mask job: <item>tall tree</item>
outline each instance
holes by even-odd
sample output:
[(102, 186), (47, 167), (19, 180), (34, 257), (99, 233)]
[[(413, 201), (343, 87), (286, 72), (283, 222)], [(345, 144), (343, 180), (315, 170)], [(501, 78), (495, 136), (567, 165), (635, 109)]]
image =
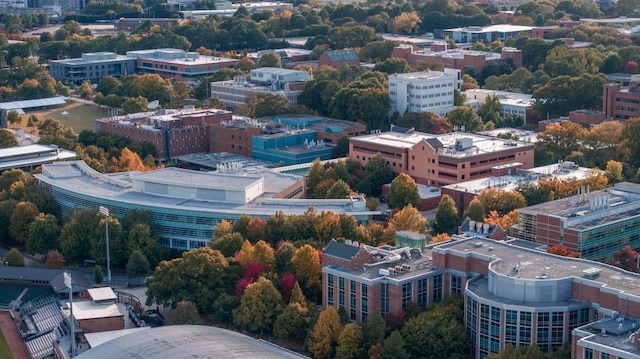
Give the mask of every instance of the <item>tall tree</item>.
[(446, 233), (450, 235), (455, 233), (459, 224), (458, 210), (457, 209), (454, 200), (450, 196), (445, 194), (442, 197), (437, 209), (433, 226), (433, 234)]
[(361, 343), (362, 341), (362, 333), (359, 326), (355, 323), (350, 323), (345, 325), (340, 334), (338, 338), (338, 343), (337, 345), (335, 359), (348, 359), (357, 358), (362, 351)]
[(369, 160), (365, 166), (365, 177), (357, 186), (358, 191), (373, 196), (380, 196), (383, 185), (391, 182), (395, 176), (384, 158), (379, 154), (377, 154)]
[(319, 294), (321, 283), (321, 261), (317, 250), (309, 245), (306, 244), (297, 249), (291, 260), (291, 263), (296, 277), (301, 282), (305, 292), (305, 296), (311, 300), (315, 300)]
[(267, 271), (273, 270), (275, 265), (275, 255), (272, 247), (264, 241), (262, 240), (257, 242), (253, 249), (253, 253), (252, 258), (254, 262), (259, 262), (264, 264)]
[(209, 242), (208, 246), (215, 250), (219, 250), (225, 257), (234, 257), (236, 253), (240, 251), (245, 240), (239, 233), (229, 233), (219, 236), (215, 236), (215, 239)]
[(572, 152), (580, 150), (580, 141), (585, 138), (586, 133), (583, 127), (579, 124), (568, 121), (563, 121), (549, 124), (544, 131), (538, 134), (538, 142), (536, 142), (536, 150), (549, 152), (553, 157), (554, 161), (557, 159), (563, 159), (572, 153)]
[(334, 307), (328, 306), (320, 314), (316, 323), (308, 337), (307, 346), (310, 352), (318, 359), (327, 359), (335, 357), (335, 352), (339, 337), (342, 330), (342, 326), (337, 312)]
[(227, 274), (228, 263), (222, 254), (207, 247), (183, 252), (182, 257), (168, 261), (164, 261), (159, 264), (153, 276), (147, 279), (147, 305), (158, 304), (176, 306), (179, 301), (186, 300), (192, 301), (201, 313), (209, 313), (215, 300), (223, 290), (222, 285)]
[(484, 207), (486, 212), (489, 212), (493, 210), (497, 211), (499, 215), (503, 215), (520, 208), (525, 207), (526, 201), (524, 197), (520, 192), (514, 191), (504, 191), (498, 188), (486, 188), (476, 198), (481, 202)]
[(29, 254), (45, 254), (51, 250), (58, 247), (61, 230), (58, 224), (56, 217), (50, 214), (39, 213), (29, 225), (28, 236), (26, 243), (26, 249)]
[(55, 250), (50, 250), (47, 255), (47, 259), (46, 262), (47, 268), (56, 269), (62, 269), (64, 266), (64, 259), (63, 255), (56, 250), (54, 249)]
[(278, 316), (282, 311), (282, 298), (279, 292), (267, 278), (260, 277), (257, 282), (251, 284), (247, 287), (242, 296), (239, 307), (234, 312), (234, 317), (236, 322), (251, 331), (264, 333), (264, 331), (271, 332)]
[(341, 179), (338, 179), (329, 189), (326, 194), (325, 198), (330, 199), (342, 199), (346, 198), (351, 194), (351, 190), (348, 184)]
[(635, 272), (639, 272), (638, 267), (637, 260), (640, 255), (633, 249), (629, 245), (612, 254), (611, 264), (619, 267), (628, 271)]
[(263, 67), (272, 67), (281, 68), (282, 66), (281, 58), (279, 54), (274, 51), (270, 52), (268, 52), (262, 55), (257, 64), (256, 67), (260, 68)]
[(150, 266), (148, 261), (145, 255), (139, 250), (134, 250), (131, 254), (127, 263), (127, 273), (129, 277), (136, 277), (138, 282), (141, 276), (145, 276), (149, 272)]
[(422, 233), (426, 232), (428, 228), (427, 219), (416, 209), (410, 205), (405, 207), (401, 210), (393, 214), (389, 222), (389, 227), (391, 227), (395, 230), (405, 230), (414, 231)]
[(472, 220), (477, 221), (482, 221), (486, 215), (484, 206), (481, 201), (476, 198), (474, 198), (469, 204), (467, 208), (463, 214), (462, 219), (467, 217)]
[(15, 135), (11, 132), (7, 130), (1, 129), (0, 130), (0, 148), (7, 148), (16, 147), (18, 144)]
[(32, 202), (18, 202), (11, 216), (9, 230), (11, 237), (18, 243), (24, 245), (29, 237), (29, 227), (38, 215), (38, 208)]
[(398, 330), (394, 330), (390, 335), (383, 343), (383, 358), (396, 359), (407, 359), (411, 358), (411, 357), (405, 348), (405, 342), (402, 336)]
[(362, 324), (363, 345), (363, 349), (366, 351), (375, 344), (380, 343), (384, 340), (386, 332), (386, 323), (379, 310), (377, 310), (372, 313), (366, 317)]
[(481, 130), (483, 127), (483, 121), (473, 109), (466, 105), (458, 106), (451, 110), (447, 115), (447, 117), (452, 127), (453, 126), (457, 126), (459, 127), (464, 126), (466, 132), (475, 132)]
[(21, 116), (19, 115), (17, 111), (13, 110), (12, 110), (10, 111), (9, 111), (6, 119), (7, 123), (12, 127), (13, 127), (17, 124), (21, 124), (22, 120)]
[(306, 306), (296, 302), (290, 302), (284, 310), (278, 317), (274, 325), (274, 334), (278, 337), (284, 339), (292, 339), (301, 340), (306, 336), (308, 328), (309, 311)]
[(390, 208), (395, 209), (401, 209), (408, 205), (411, 205), (416, 208), (420, 208), (422, 203), (419, 194), (417, 186), (413, 178), (404, 173), (401, 173), (391, 182), (390, 191), (387, 197), (387, 202)]

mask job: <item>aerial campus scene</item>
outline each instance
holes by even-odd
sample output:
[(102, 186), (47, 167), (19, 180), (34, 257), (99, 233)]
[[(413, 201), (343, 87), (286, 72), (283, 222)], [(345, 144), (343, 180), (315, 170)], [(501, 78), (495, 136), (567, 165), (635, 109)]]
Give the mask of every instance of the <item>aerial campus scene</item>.
[(232, 2), (225, 0), (0, 0), (0, 359), (85, 358), (337, 358), (640, 359), (640, 0), (485, 0)]

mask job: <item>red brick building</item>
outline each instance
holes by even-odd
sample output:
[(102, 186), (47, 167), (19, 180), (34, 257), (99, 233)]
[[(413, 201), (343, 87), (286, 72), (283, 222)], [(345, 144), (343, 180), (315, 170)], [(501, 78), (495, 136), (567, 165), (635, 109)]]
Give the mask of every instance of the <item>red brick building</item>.
[(337, 50), (327, 51), (322, 54), (318, 59), (318, 68), (325, 66), (333, 67), (334, 68), (338, 68), (342, 65), (355, 66), (360, 66), (359, 55), (352, 49), (346, 49), (344, 50)]
[(511, 59), (517, 68), (522, 67), (522, 51), (514, 48), (504, 47), (500, 53), (485, 52), (460, 49), (449, 49), (447, 43), (443, 42), (432, 43), (429, 49), (419, 50), (415, 50), (412, 45), (401, 44), (393, 49), (392, 56), (398, 58), (405, 59), (410, 66), (414, 66), (421, 61), (428, 60), (436, 60), (443, 64), (444, 68), (458, 69), (464, 72), (472, 70), (479, 74), (489, 62), (499, 62)]
[(624, 120), (640, 116), (640, 82), (631, 82), (628, 88), (622, 89), (618, 83), (607, 84), (603, 86), (603, 111), (608, 119)]
[(165, 161), (175, 157), (195, 153), (208, 152), (210, 147), (210, 133), (209, 126), (223, 121), (232, 119), (232, 112), (220, 110), (202, 110), (186, 109), (184, 110), (160, 110), (155, 112), (135, 114), (101, 119), (95, 121), (96, 131), (120, 135), (134, 142), (148, 142), (154, 146), (156, 160)]

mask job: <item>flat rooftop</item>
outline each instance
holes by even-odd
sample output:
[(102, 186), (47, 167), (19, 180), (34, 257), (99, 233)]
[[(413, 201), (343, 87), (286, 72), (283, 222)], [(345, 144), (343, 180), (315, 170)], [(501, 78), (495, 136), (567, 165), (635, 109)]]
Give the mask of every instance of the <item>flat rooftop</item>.
[[(533, 280), (549, 280), (565, 278), (571, 278), (580, 279), (585, 278), (585, 270), (595, 269), (599, 270), (599, 275), (591, 280), (604, 284), (613, 290), (618, 290), (640, 298), (640, 274), (625, 271), (619, 268), (602, 263), (584, 259), (563, 257), (532, 249), (515, 245), (508, 242), (495, 241), (479, 237), (471, 237), (465, 240), (448, 242), (434, 247), (433, 251), (452, 251), (465, 255), (479, 256), (492, 262), (490, 266), (492, 270), (501, 275)], [(517, 262), (520, 268), (518, 272), (513, 271)]]
[[(512, 175), (494, 176), (443, 186), (443, 188), (452, 189), (477, 194), (488, 188), (497, 188), (507, 191), (515, 190), (520, 184), (530, 183), (534, 184), (543, 178), (553, 178), (561, 180), (576, 179), (580, 180), (589, 177), (593, 170), (591, 168), (579, 167), (574, 168), (564, 167), (560, 164), (554, 164), (550, 165), (526, 169), (520, 169), (514, 170)], [(508, 170), (508, 165), (494, 166), (497, 171), (499, 169)], [(523, 165), (517, 163), (513, 165)]]
[(216, 214), (222, 213), (238, 215), (245, 214), (267, 216), (280, 211), (287, 215), (302, 214), (311, 206), (315, 207), (317, 211), (331, 211), (335, 213), (347, 213), (355, 215), (372, 215), (379, 214), (379, 211), (353, 211), (350, 200), (308, 200), (270, 199), (272, 195), (260, 196), (251, 202), (244, 204), (221, 201), (207, 201), (155, 195), (134, 190), (130, 184), (132, 173), (120, 173), (107, 175), (98, 173), (87, 166), (81, 160), (71, 162), (61, 162), (43, 166), (43, 174), (35, 174), (36, 178), (55, 187), (82, 195), (97, 201), (107, 199), (136, 206), (144, 206), (174, 210), (209, 212)]
[(632, 358), (640, 357), (640, 350), (634, 347), (630, 338), (630, 333), (637, 332), (640, 327), (640, 320), (633, 318), (623, 317), (605, 319), (577, 328), (576, 331), (589, 333), (591, 334), (578, 340), (585, 343), (591, 343), (617, 349), (632, 354), (636, 355)]
[[(120, 310), (117, 304), (95, 304), (91, 301), (73, 301), (73, 316), (77, 321), (102, 318), (125, 316)], [(69, 308), (71, 303), (65, 302), (66, 307)]]
[(393, 79), (410, 80), (416, 81), (427, 80), (432, 80), (442, 78), (449, 78), (456, 79), (456, 76), (440, 71), (429, 71), (425, 72), (418, 72), (397, 74), (393, 74), (389, 75), (389, 80)]
[(132, 176), (132, 180), (137, 181), (189, 187), (236, 190), (243, 190), (261, 180), (261, 176), (243, 175), (237, 175), (225, 173), (217, 173), (188, 170), (172, 167), (141, 173)]
[(531, 26), (524, 26), (504, 24), (495, 25), (483, 27), (475, 26), (463, 27), (447, 29), (443, 30), (446, 32), (460, 32), (483, 33), (488, 33), (497, 32), (504, 33), (511, 32), (530, 31), (534, 28)]
[(232, 153), (224, 152), (217, 152), (215, 153), (199, 153), (180, 156), (176, 158), (177, 161), (200, 166), (213, 170), (217, 170), (220, 165), (231, 163), (238, 163), (243, 170), (250, 170), (252, 168), (274, 168), (278, 166), (278, 163)]
[(93, 59), (81, 58), (77, 58), (57, 60), (51, 60), (50, 63), (55, 63), (74, 66), (75, 65), (84, 65), (105, 63), (110, 62), (132, 61), (136, 60), (134, 58), (124, 55), (117, 55), (113, 58), (105, 58), (101, 59), (99, 58)]
[[(22, 146), (0, 149), (0, 170), (26, 167), (31, 166), (35, 166), (56, 161), (74, 159), (77, 155), (75, 152), (53, 146), (34, 144), (32, 145)], [(14, 160), (10, 160), (13, 156)]]
[[(390, 131), (377, 134), (370, 134), (361, 136), (351, 137), (350, 141), (376, 144), (401, 149), (414, 147), (415, 145), (424, 141), (431, 142), (434, 140), (442, 145), (438, 155), (461, 158), (476, 154), (482, 154), (511, 149), (515, 147), (529, 147), (533, 148), (533, 144), (520, 141), (508, 140), (470, 133), (460, 132), (453, 132), (445, 134), (430, 134), (413, 131), (406, 133), (394, 132)], [(456, 141), (465, 138), (472, 140), (472, 147), (465, 150), (455, 150)]]
[(533, 131), (514, 128), (504, 127), (506, 128), (500, 128), (492, 130), (481, 131), (477, 132), (479, 134), (492, 137), (497, 137), (500, 135), (510, 134), (512, 137), (522, 141), (533, 143), (537, 142), (537, 137), (538, 133)]

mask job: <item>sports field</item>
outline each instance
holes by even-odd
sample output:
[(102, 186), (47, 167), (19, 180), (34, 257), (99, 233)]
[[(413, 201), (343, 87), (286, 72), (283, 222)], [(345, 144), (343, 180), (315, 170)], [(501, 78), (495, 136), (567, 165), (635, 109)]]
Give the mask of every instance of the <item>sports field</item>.
[(0, 311), (0, 358), (26, 359), (30, 359), (30, 356), (24, 343), (21, 338), (20, 334), (13, 321), (9, 312), (5, 311)]
[(58, 107), (35, 112), (29, 112), (25, 115), (22, 116), (23, 120), (21, 127), (25, 129), (25, 132), (30, 133), (31, 129), (26, 127), (28, 117), (33, 114), (34, 114), (41, 120), (48, 118), (54, 118), (64, 125), (71, 127), (76, 134), (85, 129), (90, 130), (94, 130), (94, 121), (95, 119), (107, 117), (107, 109), (96, 106), (68, 100), (65, 106)]

